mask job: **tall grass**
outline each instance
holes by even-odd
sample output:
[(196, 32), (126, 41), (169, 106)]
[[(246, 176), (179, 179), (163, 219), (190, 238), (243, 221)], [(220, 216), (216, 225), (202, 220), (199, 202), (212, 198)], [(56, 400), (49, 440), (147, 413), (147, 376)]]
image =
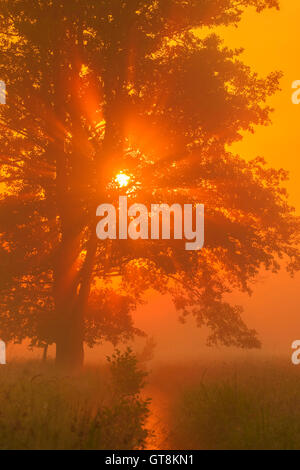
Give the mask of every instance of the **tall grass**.
[(117, 352), (106, 367), (88, 367), (76, 376), (59, 375), (53, 365), (42, 366), (36, 362), (24, 363), (14, 363), (0, 367), (0, 449), (136, 449), (144, 447), (148, 432), (144, 427), (148, 414), (149, 401), (141, 398), (140, 392), (143, 385), (144, 375), (138, 368), (136, 360), (130, 352), (123, 354)]
[(174, 448), (187, 449), (231, 449), (239, 450), (256, 449), (300, 449), (300, 369), (275, 361), (266, 363), (254, 364), (241, 364), (224, 373), (220, 372), (219, 377), (203, 378), (199, 383), (187, 387), (180, 396), (173, 411), (172, 426), (172, 436)]

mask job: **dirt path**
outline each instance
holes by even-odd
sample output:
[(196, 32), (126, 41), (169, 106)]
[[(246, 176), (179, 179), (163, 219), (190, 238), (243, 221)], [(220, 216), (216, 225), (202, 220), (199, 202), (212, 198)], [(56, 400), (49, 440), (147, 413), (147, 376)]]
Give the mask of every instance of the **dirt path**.
[(146, 450), (172, 450), (170, 435), (171, 435), (170, 416), (170, 402), (166, 393), (150, 385), (145, 391), (147, 397), (151, 397), (150, 414), (146, 427), (154, 434), (147, 439)]
[(206, 369), (193, 362), (189, 364), (182, 363), (180, 364), (160, 364), (152, 369), (148, 386), (144, 389), (144, 395), (151, 398), (150, 415), (147, 424), (147, 428), (153, 432), (154, 436), (148, 438), (146, 449), (150, 450), (172, 450), (177, 445), (173, 442), (178, 440), (177, 432), (174, 426), (176, 427), (173, 414), (176, 403), (186, 387), (202, 379)]

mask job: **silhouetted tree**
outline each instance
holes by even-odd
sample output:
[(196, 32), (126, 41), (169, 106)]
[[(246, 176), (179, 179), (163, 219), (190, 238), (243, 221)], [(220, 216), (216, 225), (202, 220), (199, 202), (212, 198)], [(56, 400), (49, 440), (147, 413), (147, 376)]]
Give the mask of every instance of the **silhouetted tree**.
[[(6, 82), (8, 93), (7, 105), (0, 108), (2, 181), (6, 186), (1, 198), (1, 286), (0, 335), (6, 340), (20, 340), (30, 337), (33, 345), (56, 343), (57, 364), (71, 366), (82, 364), (84, 341), (92, 345), (104, 338), (116, 341), (137, 333), (130, 315), (149, 288), (171, 294), (182, 318), (191, 313), (196, 317), (199, 326), (206, 325), (211, 329), (209, 343), (254, 347), (260, 345), (255, 332), (247, 328), (241, 318), (241, 309), (226, 302), (223, 296), (235, 288), (246, 292), (262, 266), (275, 271), (279, 270), (278, 258), (286, 257), (290, 271), (298, 267), (298, 222), (287, 202), (287, 195), (281, 184), (287, 173), (266, 168), (262, 157), (248, 162), (230, 152), (229, 145), (240, 139), (242, 131), (254, 131), (254, 125), (268, 125), (270, 110), (265, 100), (278, 89), (280, 73), (272, 73), (262, 80), (239, 60), (240, 50), (229, 50), (208, 27), (238, 23), (245, 7), (254, 6), (258, 12), (268, 7), (278, 7), (276, 0), (68, 0), (2, 0), (0, 7), (1, 28), (0, 47), (0, 78)], [(96, 241), (96, 206), (103, 202), (114, 202), (122, 192), (137, 202), (200, 202), (205, 204), (205, 248), (198, 252), (185, 251), (181, 241)], [(120, 188), (114, 178), (121, 170), (131, 177), (127, 188)]]

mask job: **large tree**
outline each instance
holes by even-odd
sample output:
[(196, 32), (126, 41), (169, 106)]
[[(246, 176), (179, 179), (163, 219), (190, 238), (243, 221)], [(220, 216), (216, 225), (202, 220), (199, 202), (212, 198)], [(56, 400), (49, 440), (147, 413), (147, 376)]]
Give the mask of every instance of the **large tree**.
[[(257, 335), (242, 322), (240, 307), (226, 303), (223, 296), (234, 288), (249, 292), (252, 282), (262, 266), (277, 271), (279, 258), (286, 259), (291, 272), (299, 265), (298, 238), (299, 224), (287, 202), (287, 195), (281, 184), (287, 173), (267, 168), (262, 158), (248, 162), (229, 151), (230, 145), (241, 138), (241, 132), (269, 123), (271, 110), (265, 100), (278, 89), (280, 74), (275, 72), (261, 79), (239, 60), (240, 50), (228, 50), (210, 28), (238, 23), (245, 8), (251, 6), (259, 10), (278, 6), (275, 0), (0, 0), (0, 78), (6, 82), (8, 93), (7, 105), (0, 108), (2, 181), (5, 185), (1, 199), (1, 283), (0, 336), (7, 340), (31, 339), (33, 345), (56, 343), (57, 363), (75, 367), (83, 362), (83, 342), (93, 345), (104, 337), (113, 341), (138, 333), (133, 326), (131, 313), (149, 288), (171, 294), (182, 317), (193, 313), (199, 326), (206, 325), (212, 330), (208, 342), (254, 348), (259, 345)], [(104, 202), (116, 202), (120, 194), (126, 194), (134, 202), (199, 202), (205, 204), (205, 247), (199, 251), (185, 251), (182, 241), (109, 240), (100, 242), (96, 237), (96, 206)], [(121, 171), (131, 178), (123, 189), (115, 178)]]

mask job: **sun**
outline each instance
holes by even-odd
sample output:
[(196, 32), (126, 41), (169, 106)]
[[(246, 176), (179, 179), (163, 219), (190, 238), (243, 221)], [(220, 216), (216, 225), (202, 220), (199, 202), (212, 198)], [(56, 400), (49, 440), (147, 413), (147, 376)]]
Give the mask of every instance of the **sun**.
[(115, 180), (117, 184), (118, 184), (120, 188), (125, 187), (129, 184), (130, 177), (124, 173), (122, 172), (121, 172), (116, 176)]

